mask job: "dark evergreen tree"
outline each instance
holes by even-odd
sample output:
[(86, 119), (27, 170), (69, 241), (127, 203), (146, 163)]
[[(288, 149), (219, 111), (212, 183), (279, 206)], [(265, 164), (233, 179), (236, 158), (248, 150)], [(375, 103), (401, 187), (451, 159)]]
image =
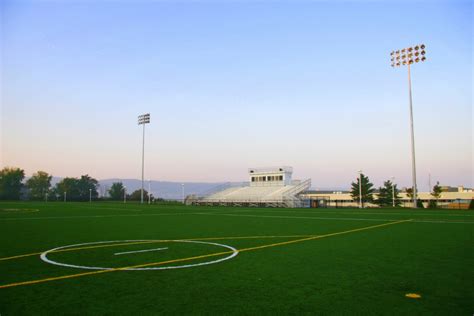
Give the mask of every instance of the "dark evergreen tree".
[(353, 182), (351, 185), (351, 195), (354, 201), (359, 202), (359, 198), (360, 196), (359, 192), (360, 190), (359, 186), (359, 182), (361, 183), (362, 201), (362, 207), (364, 207), (365, 203), (372, 202), (374, 202), (373, 195), (375, 191), (374, 187), (373, 189), (373, 184), (370, 182), (368, 177), (362, 174), (357, 178), (357, 182)]
[(401, 203), (399, 194), (399, 190), (397, 189), (397, 185), (392, 183), (390, 180), (388, 180), (384, 182), (384, 186), (379, 188), (379, 194), (378, 198), (376, 202), (378, 205), (386, 207), (387, 206), (393, 206), (393, 202), (395, 202), (395, 206), (399, 206)]
[[(442, 190), (441, 185), (440, 187), (439, 182), (437, 182), (435, 186), (432, 189), (431, 195), (435, 198), (434, 204), (434, 208), (436, 208), (438, 205), (438, 201), (441, 196)], [(430, 209), (432, 205), (431, 201), (430, 200)]]

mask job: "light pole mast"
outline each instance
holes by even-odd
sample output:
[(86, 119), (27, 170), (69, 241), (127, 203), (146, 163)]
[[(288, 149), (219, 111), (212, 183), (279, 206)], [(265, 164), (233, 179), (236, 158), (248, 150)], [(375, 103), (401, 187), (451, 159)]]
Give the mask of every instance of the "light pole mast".
[(148, 204), (151, 204), (151, 181), (149, 178), (148, 183)]
[(145, 136), (145, 124), (151, 123), (150, 122), (150, 114), (148, 113), (146, 114), (145, 114), (138, 116), (138, 125), (143, 125), (143, 129), (142, 148), (142, 177), (141, 196), (141, 202), (143, 205), (144, 193), (143, 195), (144, 187), (144, 156)]
[(391, 178), (392, 180), (392, 207), (395, 207), (395, 186), (394, 181), (395, 177), (392, 176)]
[(362, 170), (360, 170), (358, 171), (359, 175), (359, 208), (360, 208), (364, 207), (362, 205)]
[(415, 149), (414, 127), (413, 118), (412, 93), (411, 82), (411, 78), (410, 65), (414, 63), (423, 62), (426, 60), (425, 53), (425, 44), (420, 44), (422, 45), (418, 45), (391, 52), (391, 67), (398, 67), (403, 65), (407, 65), (408, 71), (409, 99), (410, 122), (411, 134), (411, 143), (412, 177), (413, 206), (415, 208), (417, 208), (417, 193), (416, 172)]

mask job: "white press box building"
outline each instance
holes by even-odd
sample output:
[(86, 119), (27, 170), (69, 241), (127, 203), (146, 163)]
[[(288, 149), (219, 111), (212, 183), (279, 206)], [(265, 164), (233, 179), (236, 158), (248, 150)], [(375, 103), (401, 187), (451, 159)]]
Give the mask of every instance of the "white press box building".
[(248, 171), (248, 182), (236, 184), (227, 184), (200, 198), (195, 197), (187, 200), (186, 203), (196, 205), (219, 205), (242, 206), (281, 207), (304, 207), (307, 201), (300, 199), (299, 195), (310, 188), (311, 184), (311, 179), (301, 180), (293, 180), (292, 175), (293, 171), (292, 167), (285, 166), (273, 168), (250, 168)]

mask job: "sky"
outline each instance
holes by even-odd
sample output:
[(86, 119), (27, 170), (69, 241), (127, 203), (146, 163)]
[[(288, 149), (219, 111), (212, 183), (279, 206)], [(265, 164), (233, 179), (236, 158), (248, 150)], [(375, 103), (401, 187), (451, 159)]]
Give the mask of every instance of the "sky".
[(137, 125), (137, 115), (151, 113), (151, 122), (145, 129), (145, 178), (164, 181), (222, 182), (247, 180), (247, 169), (253, 167), (293, 166), (295, 179), (311, 178), (313, 188), (348, 188), (361, 169), (377, 187), (393, 176), (399, 187), (411, 187), (410, 129), (407, 67), (390, 67), (390, 51), (424, 43), (427, 61), (411, 67), (418, 189), (428, 191), (429, 175), (433, 184), (473, 187), (473, 69), (472, 64), (473, 10), (471, 1), (101, 1), (5, 1), (0, 2), (1, 104), (0, 165), (21, 167), (28, 176), (41, 169), (59, 177), (88, 175), (98, 178), (141, 178), (142, 127)]

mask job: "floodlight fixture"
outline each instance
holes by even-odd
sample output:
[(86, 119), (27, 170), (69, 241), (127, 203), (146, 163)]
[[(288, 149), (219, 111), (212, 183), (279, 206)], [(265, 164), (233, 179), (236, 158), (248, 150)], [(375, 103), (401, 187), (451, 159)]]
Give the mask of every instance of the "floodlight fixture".
[(143, 125), (143, 129), (142, 148), (142, 177), (141, 196), (141, 202), (143, 205), (144, 195), (144, 157), (145, 137), (145, 125), (150, 123), (150, 115), (151, 114), (148, 113), (141, 115), (138, 116), (138, 125)]
[[(415, 146), (414, 131), (413, 115), (412, 96), (411, 77), (410, 66), (415, 63), (423, 62), (427, 59), (424, 55), (426, 54), (425, 49), (426, 46), (423, 44), (412, 47), (405, 48), (401, 50), (402, 54), (400, 57), (400, 50), (394, 51), (391, 52), (390, 56), (392, 56), (391, 61), (392, 61), (391, 65), (393, 67), (398, 67), (402, 65), (407, 65), (408, 69), (409, 100), (410, 121), (411, 135), (412, 177), (413, 203), (413, 207), (417, 209), (417, 196), (416, 173)], [(393, 61), (393, 57), (394, 55), (397, 61), (395, 64)], [(419, 54), (421, 54), (422, 58), (418, 58)], [(403, 54), (406, 50), (407, 54)], [(401, 59), (401, 63), (397, 62)], [(414, 55), (416, 57), (413, 59)]]

